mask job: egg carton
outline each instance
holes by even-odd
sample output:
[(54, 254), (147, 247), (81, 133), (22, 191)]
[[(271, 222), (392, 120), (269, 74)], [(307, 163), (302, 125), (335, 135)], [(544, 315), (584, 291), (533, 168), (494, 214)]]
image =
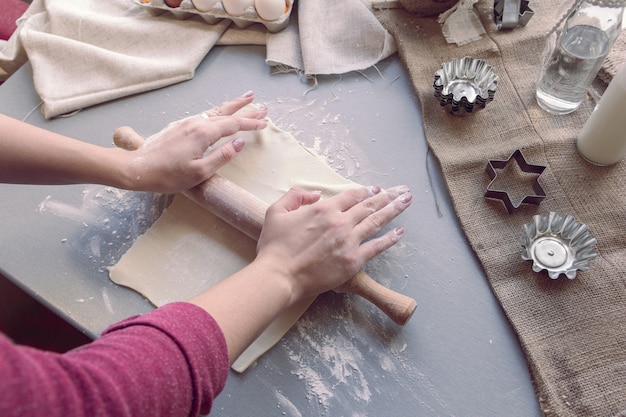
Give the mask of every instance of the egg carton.
[(221, 1), (218, 1), (209, 11), (203, 12), (195, 8), (191, 0), (183, 0), (180, 6), (175, 8), (170, 7), (165, 4), (164, 0), (131, 0), (135, 3), (146, 8), (152, 15), (159, 16), (170, 16), (182, 20), (198, 15), (208, 24), (216, 24), (224, 19), (229, 19), (239, 28), (245, 28), (255, 23), (261, 23), (271, 32), (277, 32), (283, 29), (288, 25), (290, 16), (293, 6), (294, 0), (290, 0), (286, 3), (287, 7), (287, 11), (278, 19), (270, 21), (262, 19), (257, 13), (254, 7), (247, 8), (243, 14), (239, 16), (234, 16), (227, 13)]

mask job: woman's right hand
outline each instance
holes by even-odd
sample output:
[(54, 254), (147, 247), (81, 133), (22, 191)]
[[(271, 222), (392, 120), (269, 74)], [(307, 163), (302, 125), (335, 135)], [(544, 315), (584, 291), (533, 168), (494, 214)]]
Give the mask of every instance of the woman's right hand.
[(336, 288), (354, 276), (367, 261), (395, 244), (404, 232), (402, 228), (395, 228), (371, 238), (410, 205), (412, 197), (406, 186), (400, 186), (385, 190), (375, 187), (360, 188), (343, 192), (320, 202), (320, 194), (293, 188), (267, 210), (264, 226), (258, 243), (256, 259), (249, 265), (190, 300), (211, 314), (222, 330), (227, 343), (231, 362), (279, 315), (296, 302), (311, 298), (323, 292)]
[(399, 186), (384, 191), (377, 187), (366, 187), (345, 191), (320, 202), (320, 193), (292, 189), (268, 209), (263, 229), (258, 244), (258, 255), (256, 260), (283, 278), (291, 286), (292, 303), (338, 287), (362, 269), (366, 262), (395, 244), (405, 231), (401, 228), (394, 228), (375, 238), (371, 238), (410, 205), (412, 197), (406, 186)]

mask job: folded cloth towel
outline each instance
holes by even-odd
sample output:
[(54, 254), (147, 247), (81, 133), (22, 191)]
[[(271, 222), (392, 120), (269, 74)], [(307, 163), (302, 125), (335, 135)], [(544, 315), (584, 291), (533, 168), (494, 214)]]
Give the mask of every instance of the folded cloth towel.
[[(44, 117), (50, 118), (110, 100), (166, 86), (192, 78), (196, 68), (212, 47), (218, 43), (231, 25), (228, 18), (212, 26), (197, 16), (182, 21), (167, 15), (152, 15), (143, 7), (130, 0), (34, 0), (12, 38), (0, 47), (0, 80), (6, 77), (29, 58), (33, 69), (35, 88), (42, 100)], [(282, 32), (267, 35), (268, 55), (267, 62), (302, 69), (308, 74), (335, 74), (368, 68), (396, 51), (392, 36), (380, 24), (363, 0), (347, 0), (340, 2), (325, 0), (299, 0), (298, 20), (292, 16), (290, 26)], [(224, 36), (224, 44), (249, 43), (249, 37), (235, 29), (235, 36)], [(264, 43), (264, 36), (252, 29), (253, 43)]]
[(33, 68), (35, 87), (42, 99), (44, 116), (48, 118), (110, 100), (162, 87), (192, 78), (196, 67), (219, 39), (231, 22), (226, 20), (214, 25), (208, 25), (199, 18), (183, 20), (154, 16), (129, 0), (34, 0), (28, 18), (23, 21), (19, 30), (19, 41), (26, 52)]
[(297, 19), (292, 18), (288, 27), (280, 33), (268, 35), (267, 44), (267, 63), (271, 65), (282, 65), (301, 70), (306, 74), (339, 74), (368, 68), (396, 52), (394, 39), (378, 21), (369, 6), (362, 0), (298, 0)]

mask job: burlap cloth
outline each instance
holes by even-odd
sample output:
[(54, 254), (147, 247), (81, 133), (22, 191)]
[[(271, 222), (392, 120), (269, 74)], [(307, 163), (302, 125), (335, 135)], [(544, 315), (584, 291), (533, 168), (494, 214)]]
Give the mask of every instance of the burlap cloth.
[[(422, 18), (399, 9), (377, 12), (377, 17), (394, 35), (401, 58), (405, 63), (421, 103), (427, 142), (440, 162), (458, 217), (471, 245), (481, 262), (491, 286), (516, 332), (527, 357), (541, 408), (546, 416), (626, 416), (626, 160), (611, 167), (596, 167), (584, 161), (576, 152), (575, 138), (594, 106), (589, 99), (574, 113), (566, 116), (552, 116), (538, 107), (535, 100), (535, 89), (545, 32), (556, 22), (558, 0), (543, 0), (532, 3), (535, 15), (526, 27), (498, 33), (492, 20), (492, 1), (481, 0), (476, 10), (488, 32), (480, 41), (459, 47), (445, 43), (440, 27), (434, 18)], [(597, 239), (598, 258), (591, 262), (591, 271), (579, 272), (576, 279), (551, 280), (545, 272), (533, 273), (530, 262), (522, 260), (518, 237), (522, 235), (522, 224), (532, 221), (532, 215), (550, 211), (573, 215), (578, 221), (586, 224)], [(434, 73), (443, 62), (463, 55), (486, 59), (500, 76), (495, 100), (484, 110), (468, 117), (454, 116), (442, 110), (433, 94)], [(501, 202), (485, 199), (483, 195), (490, 180), (484, 169), (488, 160), (508, 158), (517, 149), (521, 149), (529, 163), (548, 166), (539, 180), (548, 195), (539, 206), (525, 206), (509, 216)], [(622, 61), (621, 55), (613, 60)]]

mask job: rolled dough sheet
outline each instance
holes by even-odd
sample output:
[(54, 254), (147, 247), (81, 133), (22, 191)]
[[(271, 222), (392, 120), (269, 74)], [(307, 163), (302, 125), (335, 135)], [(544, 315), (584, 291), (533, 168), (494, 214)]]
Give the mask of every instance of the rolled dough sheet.
[[(150, 229), (136, 241), (115, 266), (109, 267), (109, 276), (113, 282), (130, 288), (140, 293), (157, 307), (170, 302), (188, 300), (251, 262), (255, 256), (257, 243), (184, 196), (179, 194)], [(269, 204), (273, 203), (289, 189), (296, 186), (310, 190), (321, 191), (324, 198), (359, 185), (339, 175), (317, 155), (300, 145), (289, 133), (278, 128), (271, 123), (262, 131), (244, 132), (237, 135), (246, 139), (246, 145), (233, 161), (218, 171), (223, 176), (247, 190)], [(279, 316), (232, 365), (233, 370), (243, 372), (280, 339), (306, 310), (313, 300), (304, 301)], [(230, 139), (225, 137), (220, 143)]]

